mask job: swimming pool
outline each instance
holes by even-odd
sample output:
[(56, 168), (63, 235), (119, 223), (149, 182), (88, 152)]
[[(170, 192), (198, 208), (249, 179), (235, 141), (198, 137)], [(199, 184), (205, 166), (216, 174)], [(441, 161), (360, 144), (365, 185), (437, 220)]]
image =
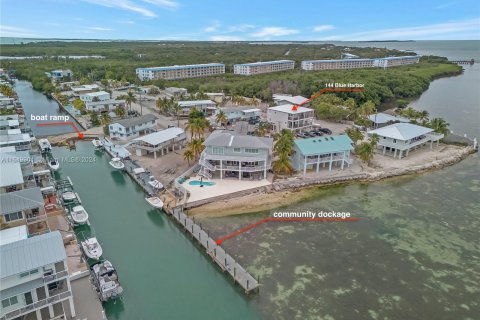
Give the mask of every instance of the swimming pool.
[(193, 180), (189, 182), (189, 185), (198, 186), (202, 185), (207, 186), (211, 186), (215, 185), (215, 182), (203, 181), (203, 182), (199, 180)]

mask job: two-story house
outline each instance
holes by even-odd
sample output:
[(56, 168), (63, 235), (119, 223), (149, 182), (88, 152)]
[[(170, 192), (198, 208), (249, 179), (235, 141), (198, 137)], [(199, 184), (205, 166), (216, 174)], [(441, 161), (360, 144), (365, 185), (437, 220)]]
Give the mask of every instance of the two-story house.
[(126, 102), (125, 100), (121, 100), (109, 99), (109, 100), (90, 102), (86, 102), (85, 105), (86, 110), (92, 112), (98, 113), (114, 111), (117, 107), (120, 107), (126, 109)]
[(245, 178), (254, 179), (265, 179), (267, 176), (267, 172), (271, 167), (273, 139), (246, 135), (240, 135), (230, 131), (215, 131), (204, 142), (205, 148), (201, 155), (199, 162), (201, 166), (200, 174), (208, 178), (236, 178), (240, 180)]
[(192, 100), (190, 101), (179, 101), (178, 103), (180, 107), (182, 110), (182, 114), (184, 115), (188, 115), (191, 109), (194, 108), (207, 114), (207, 115), (211, 115), (217, 110), (216, 105), (216, 103), (210, 100)]
[[(0, 319), (4, 320), (17, 319), (61, 319), (65, 317), (64, 310), (69, 308), (72, 319), (76, 316), (68, 271), (67, 258), (60, 231), (55, 231), (28, 238), (25, 233), (18, 233), (17, 239), (11, 236), (0, 237), (0, 294), (1, 298), (0, 313)], [(9, 229), (0, 232), (10, 232)]]
[(287, 129), (297, 133), (308, 131), (312, 129), (314, 118), (314, 110), (305, 107), (301, 107), (289, 104), (286, 104), (272, 107), (267, 110), (267, 121), (271, 123), (273, 127), (274, 131), (279, 132), (284, 129)]
[(131, 139), (150, 132), (155, 131), (154, 129), (157, 123), (156, 122), (158, 118), (152, 114), (148, 114), (142, 116), (120, 120), (110, 124), (109, 127), (109, 134), (111, 138), (117, 138), (123, 140)]
[(401, 159), (404, 156), (408, 156), (409, 152), (419, 148), (429, 143), (431, 149), (433, 146), (433, 142), (437, 142), (437, 145), (444, 135), (433, 131), (433, 129), (409, 123), (396, 123), (374, 130), (370, 130), (367, 132), (368, 136), (372, 136), (374, 134), (378, 135), (379, 139), (377, 144), (377, 148), (382, 150), (383, 154), (391, 155), (395, 158)]
[(260, 119), (261, 114), (261, 110), (257, 108), (253, 108), (249, 106), (239, 106), (237, 107), (224, 107), (218, 110), (216, 113), (218, 113), (222, 110), (224, 112), (229, 122), (244, 121), (252, 120), (256, 119)]
[(79, 96), (82, 101), (86, 103), (91, 102), (99, 101), (103, 101), (110, 100), (110, 93), (109, 93), (105, 91), (97, 91), (95, 92), (91, 92), (82, 94)]

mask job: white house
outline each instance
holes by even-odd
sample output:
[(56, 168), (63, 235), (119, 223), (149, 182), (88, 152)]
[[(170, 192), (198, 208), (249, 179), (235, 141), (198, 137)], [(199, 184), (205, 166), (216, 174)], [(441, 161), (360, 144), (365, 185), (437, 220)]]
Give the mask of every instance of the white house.
[(99, 85), (95, 84), (87, 84), (83, 85), (77, 86), (72, 86), (71, 89), (73, 91), (74, 95), (80, 95), (88, 93), (94, 92), (100, 89)]
[(154, 130), (156, 126), (156, 122), (158, 118), (152, 114), (148, 114), (142, 116), (120, 120), (114, 122), (109, 125), (110, 137), (113, 138), (117, 138), (123, 140), (134, 138), (147, 133)]
[(411, 121), (407, 118), (395, 116), (384, 113), (377, 113), (368, 116), (368, 119), (373, 122), (374, 127), (376, 128), (381, 127), (398, 122), (402, 122), (407, 123)]
[(217, 109), (216, 107), (216, 103), (210, 100), (194, 100), (190, 101), (179, 101), (178, 103), (181, 108), (182, 108), (182, 112), (184, 115), (188, 115), (188, 114), (192, 108), (196, 108), (198, 110), (208, 114), (208, 115), (212, 115), (215, 111)]
[(184, 88), (172, 87), (167, 87), (166, 89), (165, 87), (165, 91), (171, 95), (172, 95), (175, 97), (185, 96), (188, 94), (188, 90)]
[(91, 92), (83, 94), (80, 95), (80, 99), (84, 102), (86, 103), (89, 102), (93, 102), (94, 100), (103, 101), (110, 100), (110, 93), (103, 91), (99, 91), (95, 92)]
[(24, 232), (19, 232), (15, 235), (10, 233), (7, 237), (8, 241), (1, 242), (0, 249), (0, 294), (1, 298), (0, 313), (0, 318), (5, 320), (14, 319), (44, 319), (63, 318), (67, 303), (71, 313), (69, 316), (73, 318), (76, 316), (67, 264), (67, 258), (60, 231), (55, 231), (26, 239)]
[(261, 110), (257, 108), (252, 108), (249, 106), (240, 106), (236, 107), (226, 107), (219, 109), (216, 113), (216, 114), (222, 110), (225, 114), (229, 122), (243, 121), (247, 121), (253, 119), (259, 119), (261, 115)]
[(267, 121), (271, 123), (273, 127), (274, 131), (278, 132), (284, 129), (288, 129), (296, 133), (312, 130), (311, 129), (313, 125), (314, 117), (314, 110), (308, 108), (295, 106), (290, 104), (285, 104), (273, 107), (272, 107), (267, 110)]
[(92, 111), (97, 113), (101, 112), (114, 111), (117, 107), (121, 107), (125, 108), (126, 104), (125, 100), (120, 100), (110, 99), (108, 100), (92, 102), (86, 102), (85, 105), (87, 111)]
[(186, 135), (183, 129), (175, 127), (165, 129), (143, 136), (133, 139), (132, 145), (136, 150), (136, 155), (141, 156), (151, 153), (153, 153), (156, 160), (157, 156), (157, 152), (160, 152), (162, 156), (170, 151), (174, 151), (183, 147), (186, 139)]
[(396, 123), (377, 129), (368, 131), (367, 134), (370, 136), (376, 133), (380, 138), (376, 148), (381, 149), (383, 154), (393, 155), (394, 159), (398, 156), (399, 160), (404, 156), (408, 156), (409, 151), (417, 149), (430, 142), (430, 148), (433, 148), (433, 142), (437, 142), (445, 136), (442, 134), (436, 133), (433, 129), (409, 123)]

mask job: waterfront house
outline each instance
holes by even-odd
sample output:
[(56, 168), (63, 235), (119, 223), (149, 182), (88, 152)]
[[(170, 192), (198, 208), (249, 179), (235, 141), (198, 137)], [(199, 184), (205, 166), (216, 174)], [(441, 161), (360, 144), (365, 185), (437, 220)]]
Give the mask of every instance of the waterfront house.
[(190, 101), (179, 101), (178, 103), (182, 110), (182, 114), (184, 115), (188, 115), (191, 109), (194, 108), (198, 110), (203, 112), (208, 115), (211, 115), (217, 110), (216, 103), (210, 100), (194, 100)]
[[(26, 237), (25, 233), (18, 231), (14, 234), (8, 230), (2, 230), (0, 234), (0, 294), (1, 298), (0, 313), (0, 318), (5, 320), (14, 319), (65, 319), (65, 308), (70, 310), (69, 316), (73, 318), (76, 316), (67, 264), (67, 257), (60, 232), (56, 231), (47, 233), (33, 237)], [(9, 233), (3, 237), (4, 232)]]
[(273, 143), (273, 139), (246, 135), (240, 135), (230, 131), (214, 131), (204, 142), (205, 148), (201, 155), (199, 162), (201, 166), (200, 174), (208, 178), (235, 178), (240, 180), (245, 179), (265, 179), (267, 176), (267, 172), (271, 167), (271, 163)]
[(433, 129), (409, 123), (396, 123), (374, 130), (370, 130), (367, 132), (368, 136), (376, 134), (380, 137), (377, 148), (381, 150), (383, 154), (392, 155), (395, 159), (398, 153), (398, 159), (400, 159), (404, 156), (408, 156), (409, 152), (419, 148), (429, 143), (431, 149), (433, 146), (433, 142), (437, 142), (437, 145), (444, 135), (433, 131)]
[(286, 104), (299, 105), (305, 102), (305, 104), (301, 106), (308, 107), (309, 103), (306, 103), (308, 99), (302, 96), (297, 95), (297, 96), (286, 95), (278, 94), (273, 94), (272, 98), (276, 106)]
[(313, 125), (314, 117), (314, 110), (304, 107), (295, 107), (290, 104), (286, 104), (282, 105), (276, 106), (267, 109), (267, 121), (271, 123), (274, 131), (279, 132), (283, 129), (287, 129), (297, 133), (311, 130)]
[(400, 122), (408, 123), (411, 121), (408, 119), (403, 117), (395, 116), (384, 113), (377, 113), (375, 114), (369, 115), (368, 118), (373, 124), (374, 128), (378, 128), (383, 127), (387, 125)]
[(101, 101), (96, 101), (86, 102), (85, 105), (86, 110), (92, 112), (98, 113), (114, 111), (117, 107), (121, 107), (125, 109), (126, 107), (126, 101), (124, 100), (120, 100), (111, 99), (107, 100)]
[(259, 119), (261, 115), (261, 110), (257, 108), (253, 108), (249, 106), (239, 106), (237, 107), (228, 107), (220, 108), (216, 113), (216, 114), (221, 111), (220, 110), (224, 112), (229, 122), (244, 121)]
[(184, 146), (186, 139), (186, 135), (183, 129), (175, 127), (170, 127), (172, 128), (165, 129), (136, 138), (132, 142), (132, 147), (135, 148), (137, 156), (141, 156), (153, 153), (155, 160), (157, 157), (157, 152), (159, 152), (162, 156), (170, 151), (180, 150)]
[(123, 140), (134, 138), (147, 133), (154, 130), (156, 126), (156, 122), (158, 118), (152, 114), (147, 114), (147, 115), (119, 120), (114, 122), (109, 125), (110, 137), (113, 138), (117, 138)]
[(331, 136), (319, 137), (304, 139), (298, 139), (294, 140), (294, 151), (291, 158), (292, 167), (298, 171), (303, 171), (303, 174), (306, 174), (307, 170), (313, 170), (317, 173), (319, 172), (321, 166), (325, 167), (328, 163), (328, 170), (331, 171), (333, 166), (339, 167), (343, 170), (345, 165), (349, 167), (351, 165), (352, 161), (350, 156), (353, 149), (352, 140), (346, 135), (335, 135)]
[(188, 90), (184, 88), (172, 87), (168, 87), (164, 90), (169, 94), (175, 97), (176, 98), (178, 98), (182, 96), (186, 96), (188, 94)]
[(81, 93), (80, 98), (83, 102), (87, 103), (88, 102), (101, 101), (105, 101), (110, 100), (110, 93), (109, 93), (105, 91), (95, 91), (97, 92), (93, 92), (82, 94)]
[(49, 73), (52, 79), (55, 80), (61, 80), (66, 77), (72, 77), (73, 75), (72, 71), (68, 69), (64, 70), (60, 69), (61, 70), (53, 70)]
[(85, 94), (95, 92), (99, 90), (100, 89), (99, 85), (95, 84), (86, 84), (84, 85), (83, 85), (72, 87), (71, 88), (72, 91), (75, 96), (79, 96)]

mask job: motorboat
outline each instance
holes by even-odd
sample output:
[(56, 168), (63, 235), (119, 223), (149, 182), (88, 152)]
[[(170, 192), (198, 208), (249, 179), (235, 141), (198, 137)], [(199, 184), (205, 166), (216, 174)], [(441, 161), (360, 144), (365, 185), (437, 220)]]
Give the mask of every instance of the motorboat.
[(114, 159), (113, 157), (109, 163), (112, 167), (119, 170), (124, 169), (125, 165), (124, 164), (121, 160), (120, 158), (116, 157)]
[(159, 189), (163, 189), (164, 187), (162, 183), (154, 178), (154, 176), (150, 176), (148, 183), (148, 184), (154, 188)]
[(88, 222), (88, 214), (84, 208), (83, 206), (79, 205), (72, 208), (70, 213), (74, 223), (79, 224), (84, 224)]
[(158, 208), (162, 209), (164, 204), (163, 202), (159, 197), (155, 196), (151, 197), (148, 197), (144, 199), (153, 207)]
[(103, 141), (99, 139), (94, 139), (93, 141), (92, 139), (92, 144), (93, 144), (95, 148), (102, 148), (104, 145)]
[(42, 153), (49, 152), (51, 151), (51, 145), (49, 141), (47, 139), (43, 138), (44, 139), (39, 139), (38, 142)]
[(117, 272), (110, 261), (106, 260), (95, 264), (90, 267), (93, 283), (95, 287), (99, 299), (103, 302), (116, 299), (121, 298), (124, 290), (119, 281)]
[(58, 160), (58, 159), (52, 157), (48, 159), (47, 163), (50, 168), (54, 171), (58, 170), (60, 166), (60, 164)]
[(63, 192), (62, 195), (61, 195), (64, 202), (71, 202), (77, 199), (77, 198), (76, 194), (72, 191), (65, 191), (67, 192)]
[(81, 242), (81, 245), (84, 252), (87, 257), (91, 259), (98, 260), (99, 260), (103, 253), (102, 247), (100, 245), (96, 237), (92, 237), (92, 238), (85, 239), (87, 240)]

